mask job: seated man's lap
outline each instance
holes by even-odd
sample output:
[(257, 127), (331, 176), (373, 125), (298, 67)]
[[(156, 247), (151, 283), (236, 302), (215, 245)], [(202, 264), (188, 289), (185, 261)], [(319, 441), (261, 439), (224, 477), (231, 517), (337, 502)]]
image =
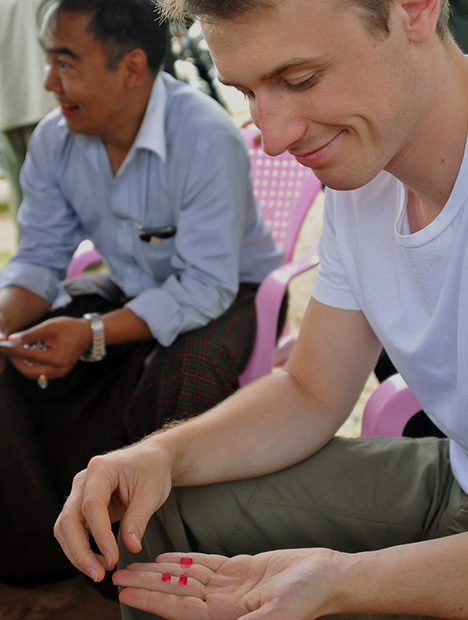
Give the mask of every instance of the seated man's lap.
[[(142, 561), (153, 561), (158, 554), (173, 550), (218, 553), (230, 556), (241, 553), (253, 554), (277, 548), (311, 547), (322, 546), (346, 552), (357, 552), (417, 541), (468, 529), (468, 499), (453, 478), (448, 457), (448, 441), (431, 438), (420, 439), (398, 438), (344, 439), (336, 438), (317, 454), (293, 467), (265, 477), (194, 488), (176, 489), (167, 502), (151, 521), (144, 539), (145, 552)], [(122, 565), (137, 561), (136, 557), (122, 549)]]

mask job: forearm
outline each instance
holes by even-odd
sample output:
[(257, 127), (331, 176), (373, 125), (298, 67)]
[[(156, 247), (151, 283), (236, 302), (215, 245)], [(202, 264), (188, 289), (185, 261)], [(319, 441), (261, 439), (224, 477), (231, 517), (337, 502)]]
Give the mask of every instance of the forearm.
[[(361, 313), (329, 309), (311, 300), (301, 327), (301, 334), (285, 370), (273, 373), (241, 390), (206, 414), (151, 439), (156, 452), (163, 452), (175, 486), (197, 485), (262, 475), (288, 467), (305, 459), (324, 446), (333, 436), (352, 410), (378, 357), (380, 345)], [(339, 315), (340, 321), (328, 322), (328, 316)]]
[(341, 556), (342, 564), (340, 588), (332, 603), (332, 608), (329, 613), (364, 614), (406, 614), (454, 618), (466, 620), (468, 616), (468, 590), (466, 586), (468, 575), (468, 532), (444, 538), (395, 547), (373, 552)]
[(124, 308), (101, 315), (104, 323), (106, 343), (110, 345), (115, 344), (120, 344), (128, 342), (135, 342), (152, 339), (153, 337), (146, 323), (130, 310), (126, 308)]
[(45, 315), (51, 305), (44, 299), (22, 287), (14, 286), (9, 286), (0, 290), (0, 315), (3, 320), (3, 329), (8, 335), (20, 330), (38, 321)]
[(243, 389), (207, 413), (152, 437), (148, 441), (153, 442), (156, 452), (166, 451), (168, 463), (172, 464), (173, 486), (191, 486), (235, 479), (248, 478), (269, 473), (290, 466), (309, 456), (328, 442), (342, 422), (342, 418), (326, 410), (323, 405), (313, 399), (289, 373), (282, 371), (259, 380)]

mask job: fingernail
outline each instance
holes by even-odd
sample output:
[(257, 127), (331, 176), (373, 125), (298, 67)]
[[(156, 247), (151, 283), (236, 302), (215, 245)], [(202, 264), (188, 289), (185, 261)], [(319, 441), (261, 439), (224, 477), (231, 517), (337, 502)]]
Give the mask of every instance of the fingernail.
[(86, 571), (86, 574), (95, 582), (97, 582), (98, 576), (98, 574), (96, 570), (92, 568), (88, 568)]
[(103, 554), (103, 556), (105, 560), (106, 566), (111, 567), (113, 564), (112, 560), (111, 555), (108, 551), (104, 551)]
[(141, 551), (142, 548), (141, 539), (135, 532), (130, 532), (130, 535), (137, 544)]

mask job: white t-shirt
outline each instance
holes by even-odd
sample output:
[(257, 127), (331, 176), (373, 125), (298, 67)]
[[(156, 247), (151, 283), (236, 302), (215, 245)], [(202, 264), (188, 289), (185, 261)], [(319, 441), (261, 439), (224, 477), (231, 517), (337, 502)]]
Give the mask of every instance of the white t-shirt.
[(319, 301), (327, 305), (344, 309), (362, 310), (398, 370), (402, 375), (431, 419), (450, 439), (452, 469), (462, 488), (468, 493), (468, 147), (465, 153), (458, 177), (449, 200), (440, 214), (431, 224), (414, 234), (409, 234), (406, 207), (406, 192), (404, 186), (390, 174), (382, 172), (371, 182), (359, 190), (341, 192), (327, 191), (323, 233), (320, 244), (321, 261), (312, 295)]

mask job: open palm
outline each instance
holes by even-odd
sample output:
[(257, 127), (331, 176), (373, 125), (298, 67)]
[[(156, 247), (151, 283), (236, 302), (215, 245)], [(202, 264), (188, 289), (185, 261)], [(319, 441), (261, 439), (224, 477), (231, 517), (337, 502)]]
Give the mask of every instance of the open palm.
[[(219, 555), (189, 554), (194, 563), (188, 567), (180, 565), (181, 554), (166, 554), (158, 557), (155, 564), (133, 564), (115, 574), (113, 582), (125, 588), (121, 593), (121, 601), (130, 606), (173, 620), (230, 620), (241, 618), (252, 620), (302, 620), (316, 618), (332, 611), (329, 604), (339, 579), (337, 559), (340, 555), (324, 549), (298, 549), (273, 551), (252, 556), (242, 555), (230, 559)], [(185, 586), (178, 581), (181, 574), (187, 575), (188, 579)], [(161, 577), (165, 573), (166, 581)]]

